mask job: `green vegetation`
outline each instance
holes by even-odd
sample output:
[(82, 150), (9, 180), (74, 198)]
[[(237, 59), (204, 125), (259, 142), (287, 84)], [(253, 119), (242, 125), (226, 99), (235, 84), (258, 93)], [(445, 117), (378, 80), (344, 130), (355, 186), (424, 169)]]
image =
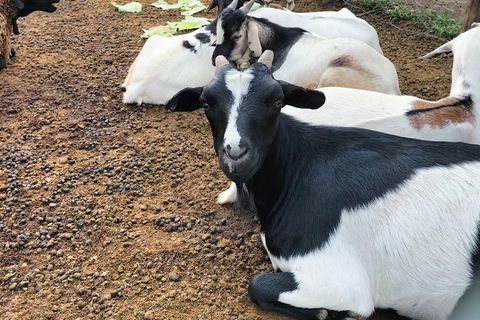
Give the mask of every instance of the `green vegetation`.
[(137, 2), (132, 2), (125, 5), (118, 5), (114, 2), (110, 2), (110, 4), (114, 6), (120, 12), (126, 12), (133, 13), (137, 13), (142, 11), (142, 7), (141, 3)]
[(461, 25), (461, 21), (449, 18), (448, 12), (440, 13), (436, 13), (427, 8), (423, 9), (416, 9), (411, 4), (396, 2), (393, 0), (357, 0), (357, 3), (363, 8), (367, 10), (378, 10), (386, 13), (394, 19), (403, 19), (412, 21), (416, 25), (421, 25), (436, 32), (438, 35), (447, 39), (452, 39), (458, 35)]

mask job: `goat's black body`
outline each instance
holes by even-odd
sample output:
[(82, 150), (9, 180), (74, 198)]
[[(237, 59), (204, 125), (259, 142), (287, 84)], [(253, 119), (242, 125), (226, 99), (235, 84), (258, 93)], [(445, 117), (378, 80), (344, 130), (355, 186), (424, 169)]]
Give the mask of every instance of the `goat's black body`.
[(314, 127), (303, 124), (286, 115), (280, 115), (276, 138), (261, 167), (250, 181), (246, 183), (247, 189), (252, 193), (269, 250), (275, 256), (287, 258), (296, 255), (302, 255), (322, 247), (339, 224), (341, 212), (367, 205), (397, 188), (414, 174), (416, 169), (442, 165), (446, 166), (480, 160), (480, 146), (461, 143), (446, 143), (414, 140), (362, 129), (334, 127)]
[(56, 11), (57, 8), (52, 4), (57, 2), (58, 4), (59, 0), (16, 0), (15, 3), (17, 7), (17, 13), (12, 22), (14, 34), (19, 34), (18, 26), (16, 22), (19, 17), (24, 17), (35, 11), (43, 11), (51, 13)]
[[(219, 66), (213, 80), (203, 88), (188, 88), (179, 93), (165, 105), (171, 111), (189, 111), (207, 106), (206, 115), (210, 123), (220, 167), (228, 178), (234, 182), (243, 194), (246, 190), (259, 216), (261, 224), (261, 237), (275, 268), (283, 272), (279, 274), (262, 274), (254, 277), (248, 290), (252, 301), (265, 308), (273, 309), (301, 319), (314, 319), (325, 316), (324, 306), (338, 311), (328, 311), (327, 319), (351, 319), (351, 312), (341, 310), (346, 308), (369, 315), (375, 306), (390, 307), (405, 315), (419, 315), (439, 301), (435, 291), (437, 278), (425, 279), (433, 272), (449, 272), (447, 257), (455, 259), (462, 272), (456, 269), (438, 282), (447, 281), (453, 292), (458, 283), (468, 283), (470, 273), (478, 267), (480, 252), (477, 190), (472, 187), (480, 184), (478, 176), (467, 176), (479, 171), (480, 146), (462, 143), (436, 142), (411, 139), (358, 128), (311, 126), (280, 112), (282, 105), (314, 109), (325, 103), (325, 96), (320, 91), (310, 90), (274, 80), (267, 67), (273, 58), (264, 63), (266, 52), (252, 67), (239, 71), (226, 61)], [(436, 186), (433, 195), (425, 186), (427, 182), (419, 179), (438, 179), (444, 183), (452, 174), (452, 182), (445, 193)], [(417, 276), (410, 284), (422, 287), (413, 294), (401, 282), (407, 282), (410, 270)], [(438, 264), (438, 259), (445, 267), (433, 268), (423, 271), (408, 263)], [(452, 227), (442, 224), (443, 218), (449, 222), (458, 206), (459, 220), (452, 219)], [(459, 297), (463, 292), (452, 293), (443, 291), (443, 297)], [(390, 268), (398, 264), (400, 274), (389, 274)], [(370, 297), (383, 290), (388, 297)], [(429, 299), (418, 308), (418, 303), (426, 294)], [(451, 310), (447, 310), (437, 318), (445, 319)], [(419, 221), (439, 224), (418, 226)], [(430, 206), (444, 216), (429, 212)], [(394, 299), (411, 302), (408, 307)], [(465, 196), (469, 189), (472, 194), (472, 201)], [(442, 231), (450, 236), (442, 241)], [(424, 194), (426, 203), (418, 203)], [(431, 250), (427, 258), (422, 250)], [(430, 235), (436, 243), (428, 244)], [(361, 294), (368, 291), (364, 302)], [(389, 291), (394, 297), (388, 300)]]

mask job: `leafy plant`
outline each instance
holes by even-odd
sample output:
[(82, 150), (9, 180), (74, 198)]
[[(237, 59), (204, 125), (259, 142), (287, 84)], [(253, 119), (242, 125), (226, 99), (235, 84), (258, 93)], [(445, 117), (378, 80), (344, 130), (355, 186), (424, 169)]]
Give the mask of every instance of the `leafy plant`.
[(142, 7), (141, 3), (137, 2), (133, 2), (123, 5), (118, 5), (114, 2), (110, 2), (110, 4), (114, 6), (120, 12), (124, 12), (135, 13), (140, 12), (142, 11)]
[(144, 33), (141, 37), (144, 38), (148, 38), (154, 35), (159, 35), (163, 37), (172, 37), (175, 32), (176, 34), (176, 28), (173, 32), (168, 26), (157, 26), (149, 29), (142, 29)]
[(164, 10), (176, 9), (187, 10), (180, 13), (183, 15), (192, 15), (201, 11), (207, 8), (208, 7), (201, 2), (197, 0), (178, 0), (178, 2), (174, 4), (169, 4), (163, 0), (159, 0), (151, 4), (152, 6), (163, 9)]

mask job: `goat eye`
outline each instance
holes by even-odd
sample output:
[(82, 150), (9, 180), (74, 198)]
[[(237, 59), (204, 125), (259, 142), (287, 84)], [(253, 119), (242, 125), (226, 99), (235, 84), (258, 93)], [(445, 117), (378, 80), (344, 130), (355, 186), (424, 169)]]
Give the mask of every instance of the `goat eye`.
[(201, 106), (203, 109), (208, 110), (210, 109), (210, 105), (207, 103), (202, 103)]
[(274, 102), (274, 107), (278, 108), (282, 108), (284, 106), (284, 102), (282, 100), (278, 100)]

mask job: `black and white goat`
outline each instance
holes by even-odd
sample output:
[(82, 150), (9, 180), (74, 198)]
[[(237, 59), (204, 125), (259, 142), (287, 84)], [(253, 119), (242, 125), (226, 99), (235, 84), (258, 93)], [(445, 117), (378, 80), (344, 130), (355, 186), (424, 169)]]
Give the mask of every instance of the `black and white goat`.
[[(216, 20), (207, 26), (191, 33), (168, 38), (153, 36), (149, 38), (131, 66), (122, 86), (124, 91), (123, 102), (140, 104), (145, 103), (163, 104), (182, 88), (206, 85), (212, 78), (216, 70), (210, 61), (214, 50), (213, 46), (216, 40)], [(381, 52), (377, 34), (374, 28), (363, 20), (358, 18), (346, 8), (336, 12), (323, 12), (299, 13), (267, 8), (263, 8), (250, 13), (250, 15), (290, 27), (299, 27), (316, 34), (327, 37), (335, 38), (339, 37), (359, 39)], [(224, 6), (226, 1), (222, 1), (219, 5)]]
[(311, 89), (330, 86), (362, 89), (391, 94), (400, 95), (398, 77), (395, 67), (388, 59), (368, 45), (359, 40), (341, 38), (329, 39), (315, 35), (300, 28), (285, 27), (265, 19), (253, 17), (246, 14), (256, 0), (252, 0), (240, 9), (235, 10), (236, 1), (220, 13), (217, 24), (217, 43), (212, 57), (213, 62), (218, 55), (226, 56), (229, 61), (236, 63), (239, 68), (243, 68), (259, 57), (263, 50), (273, 50), (275, 57), (272, 68), (275, 79), (284, 80)]
[[(314, 125), (346, 126), (363, 128), (416, 139), (439, 141), (462, 142), (480, 144), (480, 79), (477, 74), (480, 69), (480, 23), (474, 23), (471, 29), (448, 42), (423, 57), (432, 58), (444, 52), (453, 52), (452, 82), (450, 95), (438, 101), (427, 101), (414, 96), (403, 96), (389, 95), (370, 91), (336, 87), (329, 87), (320, 89), (327, 97), (326, 102), (319, 110), (300, 109), (288, 106), (281, 111), (300, 121)], [(218, 202), (222, 204), (239, 201), (238, 189), (236, 185), (232, 184), (229, 189), (219, 194)]]
[(275, 269), (282, 272), (255, 275), (249, 284), (250, 300), (263, 307), (286, 313), (301, 319), (348, 319), (372, 314), (374, 308), (390, 308), (405, 316), (425, 320), (446, 320), (472, 281), (472, 273), (480, 264), (480, 146), (461, 143), (437, 142), (410, 139), (358, 128), (314, 126), (300, 122), (280, 111), (285, 104), (300, 108), (319, 108), (326, 99), (321, 91), (306, 89), (273, 79), (270, 69), (274, 54), (267, 50), (258, 61), (245, 70), (238, 70), (222, 56), (217, 57), (217, 69), (214, 79), (204, 87), (183, 89), (166, 104), (166, 109), (173, 111), (188, 111), (203, 108), (210, 124), (220, 167), (229, 179), (244, 184), (261, 222), (261, 238)]
[(0, 0), (0, 69), (5, 68), (8, 61), (15, 55), (15, 51), (11, 46), (11, 38), (13, 34), (19, 34), (17, 23), (17, 18), (26, 16), (35, 11), (55, 12), (56, 8), (52, 3), (58, 3), (60, 0)]

